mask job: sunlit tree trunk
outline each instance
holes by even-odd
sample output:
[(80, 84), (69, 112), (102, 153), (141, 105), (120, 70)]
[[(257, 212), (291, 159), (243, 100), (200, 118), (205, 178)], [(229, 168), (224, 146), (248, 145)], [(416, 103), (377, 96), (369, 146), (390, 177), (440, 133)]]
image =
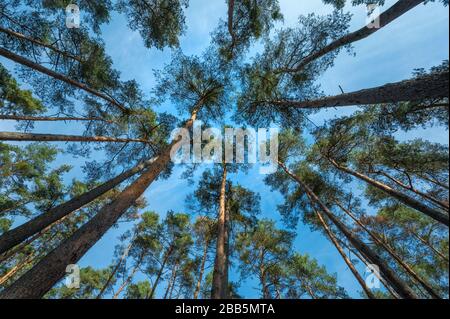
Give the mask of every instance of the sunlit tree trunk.
[(209, 243), (210, 242), (206, 240), (205, 243), (200, 269), (200, 271), (196, 286), (196, 287), (193, 298), (196, 299), (197, 299), (201, 289), (202, 279), (203, 281), (203, 276), (205, 268), (205, 265), (207, 257)]

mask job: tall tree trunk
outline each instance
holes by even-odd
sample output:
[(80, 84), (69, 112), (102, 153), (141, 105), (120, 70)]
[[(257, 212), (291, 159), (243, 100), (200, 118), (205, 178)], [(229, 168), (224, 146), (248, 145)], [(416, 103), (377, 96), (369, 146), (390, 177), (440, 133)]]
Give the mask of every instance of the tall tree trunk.
[(113, 299), (117, 299), (124, 288), (126, 288), (131, 282), (134, 276), (138, 270), (141, 264), (145, 254), (143, 253), (141, 253), (137, 262), (133, 269), (129, 275), (116, 292), (113, 296)]
[[(317, 297), (311, 287), (308, 283), (304, 283), (304, 286), (308, 293), (312, 299), (317, 299)], [(370, 298), (373, 299), (375, 298)]]
[(132, 111), (122, 105), (114, 99), (103, 93), (93, 89), (83, 83), (78, 82), (64, 75), (51, 70), (23, 57), (16, 54), (5, 49), (0, 46), (0, 55), (8, 59), (33, 69), (39, 72), (64, 82), (77, 88), (85, 91), (104, 100), (109, 103), (120, 109), (123, 113), (128, 114)]
[(33, 236), (24, 241), (19, 245), (18, 245), (12, 249), (1, 255), (0, 256), (0, 264), (7, 260), (17, 253), (22, 251), (24, 248), (50, 231), (50, 229), (57, 225), (61, 224), (64, 220), (68, 218), (71, 214), (68, 214), (57, 221), (46, 227), (39, 232)]
[(304, 68), (305, 66), (313, 61), (318, 59), (335, 50), (368, 37), (374, 33), (380, 30), (390, 23), (398, 18), (418, 5), (424, 2), (424, 0), (399, 0), (391, 7), (379, 16), (380, 27), (378, 28), (366, 26), (341, 38), (334, 41), (318, 51), (311, 54), (305, 58), (293, 69), (281, 69), (276, 72), (297, 72)]
[(31, 133), (9, 132), (0, 132), (0, 140), (11, 141), (38, 141), (53, 142), (57, 141), (68, 142), (105, 142), (128, 143), (132, 142), (145, 143), (149, 144), (149, 141), (144, 139), (132, 138), (120, 138), (100, 136), (83, 136), (73, 135), (43, 134)]
[(339, 219), (338, 220), (329, 209), (307, 185), (299, 178), (288, 170), (286, 166), (283, 163), (279, 162), (279, 164), (290, 177), (298, 183), (320, 207), (323, 212), (344, 235), (355, 248), (366, 256), (374, 264), (378, 266), (382, 275), (394, 288), (402, 298), (413, 299), (417, 299), (418, 297), (414, 291), (396, 275), (388, 265), (374, 252), (364, 243), (351, 232), (347, 228)]
[(423, 213), (433, 219), (449, 227), (449, 216), (446, 214), (435, 209), (431, 208), (415, 199), (403, 193), (396, 190), (385, 184), (375, 180), (363, 174), (353, 170), (347, 167), (339, 165), (336, 161), (328, 157), (328, 159), (336, 168), (353, 176), (361, 180), (391, 196), (406, 205), (414, 209)]
[(0, 115), (0, 120), (4, 120), (27, 121), (35, 121), (33, 122), (41, 121), (45, 122), (64, 121), (97, 121), (109, 123), (114, 123), (114, 121), (101, 118), (97, 117), (61, 117), (39, 116), (34, 116), (14, 115)]
[(23, 260), (23, 261), (16, 265), (12, 268), (4, 275), (1, 277), (0, 278), (0, 285), (2, 285), (20, 271), (28, 265), (32, 263), (34, 260), (34, 254), (32, 253)]
[(437, 299), (441, 299), (441, 298), (428, 283), (424, 280), (414, 271), (410, 265), (409, 265), (389, 246), (374, 233), (369, 229), (355, 216), (338, 201), (335, 201), (338, 207), (348, 215), (352, 220), (356, 222), (357, 225), (367, 232), (374, 242), (386, 250), (408, 274), (422, 286), (433, 298)]
[(412, 182), (411, 185), (407, 185), (401, 181), (395, 178), (384, 172), (380, 171), (381, 172), (376, 172), (376, 173), (380, 174), (388, 179), (392, 181), (397, 185), (416, 194), (417, 195), (427, 200), (445, 210), (448, 212), (449, 210), (449, 203), (438, 199), (413, 187)]
[(364, 279), (361, 276), (355, 267), (352, 262), (343, 249), (336, 238), (333, 232), (328, 225), (322, 215), (315, 207), (314, 202), (310, 195), (308, 193), (307, 195), (311, 203), (311, 205), (321, 224), (329, 238), (340, 254), (347, 265), (366, 294), (369, 299), (376, 299), (375, 295), (374, 295), (370, 289), (366, 284)]
[(423, 180), (433, 184), (447, 190), (449, 190), (450, 188), (447, 180), (447, 184), (445, 184), (442, 182), (434, 178), (421, 174), (416, 175)]
[(227, 219), (227, 210), (225, 206), (226, 198), (226, 187), (227, 175), (226, 164), (223, 162), (223, 170), (220, 191), (218, 221), (218, 228), (215, 260), (214, 264), (211, 299), (224, 299), (228, 297), (228, 272), (227, 239), (228, 228)]
[(372, 88), (339, 95), (326, 97), (308, 101), (270, 101), (270, 103), (276, 106), (302, 108), (308, 109), (313, 108), (323, 108), (373, 104), (394, 103), (408, 101), (421, 101), (427, 99), (449, 98), (449, 72), (441, 72), (427, 75), (414, 79), (406, 80), (399, 82), (386, 84), (382, 86)]
[(134, 235), (133, 237), (130, 241), (130, 242), (124, 251), (121, 257), (117, 263), (116, 264), (110, 275), (100, 291), (96, 297), (96, 299), (101, 299), (102, 296), (108, 287), (111, 283), (117, 272), (122, 264), (126, 259), (128, 255), (128, 253), (132, 246), (134, 242)]
[(208, 250), (209, 245), (209, 241), (207, 240), (206, 239), (205, 243), (200, 269), (199, 277), (198, 278), (195, 291), (193, 297), (193, 299), (198, 299), (198, 296), (200, 292), (204, 273)]
[(28, 41), (46, 48), (51, 49), (51, 50), (68, 58), (75, 60), (79, 62), (83, 62), (81, 58), (77, 56), (67, 52), (61, 50), (51, 45), (44, 42), (27, 36), (18, 32), (12, 30), (6, 29), (0, 26), (0, 32), (2, 32), (11, 36), (19, 39)]
[(87, 192), (51, 209), (47, 212), (42, 214), (23, 224), (7, 232), (0, 236), (0, 254), (4, 253), (16, 245), (26, 240), (26, 239), (44, 229), (62, 218), (84, 206), (112, 189), (124, 181), (140, 172), (154, 163), (158, 159), (155, 158), (139, 164), (129, 170), (124, 172), (112, 179), (102, 184)]
[(176, 262), (172, 269), (172, 273), (167, 287), (164, 295), (163, 299), (167, 299), (169, 297), (170, 300), (169, 293), (171, 296), (172, 290), (173, 292), (173, 287), (175, 283), (176, 278), (178, 269), (178, 262)]
[(158, 285), (161, 277), (164, 271), (165, 267), (165, 266), (174, 249), (173, 244), (171, 244), (164, 255), (163, 261), (159, 270), (156, 278), (151, 290), (149, 297), (151, 299), (153, 299)]
[(430, 243), (422, 237), (412, 230), (408, 230), (410, 229), (406, 230), (415, 238), (418, 240), (433, 251), (433, 253), (440, 257), (442, 259), (448, 264), (449, 264), (449, 258), (443, 254), (443, 253), (438, 250)]
[[(177, 138), (161, 153), (153, 163), (140, 177), (121, 192), (112, 203), (106, 205), (88, 222), (80, 228), (71, 236), (45, 257), (41, 261), (9, 287), (0, 293), (0, 298), (8, 299), (27, 298), (40, 298), (49, 290), (64, 276), (67, 265), (76, 263), (117, 221), (128, 208), (136, 202), (136, 201), (167, 166), (171, 159), (171, 149), (181, 138)], [(194, 108), (191, 117), (186, 123), (184, 128), (191, 128), (196, 118), (198, 111), (202, 104), (201, 99)]]

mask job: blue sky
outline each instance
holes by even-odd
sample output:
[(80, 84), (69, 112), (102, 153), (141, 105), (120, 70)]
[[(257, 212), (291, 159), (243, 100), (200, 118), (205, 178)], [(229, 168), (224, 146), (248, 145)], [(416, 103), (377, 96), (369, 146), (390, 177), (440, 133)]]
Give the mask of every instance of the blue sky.
[[(355, 56), (342, 52), (338, 57), (334, 67), (326, 72), (319, 81), (326, 95), (340, 94), (339, 84), (346, 92), (398, 81), (409, 78), (415, 68), (428, 68), (439, 64), (449, 56), (449, 16), (448, 9), (439, 4), (432, 3), (425, 6), (421, 5), (369, 38), (354, 44)], [(138, 32), (133, 32), (128, 28), (124, 16), (114, 15), (110, 24), (104, 26), (102, 30), (107, 52), (112, 58), (115, 68), (121, 71), (122, 80), (136, 79), (145, 93), (150, 93), (155, 84), (153, 70), (162, 68), (170, 60), (171, 54), (170, 50), (146, 49)], [(186, 13), (187, 33), (181, 37), (181, 48), (185, 54), (200, 54), (208, 46), (211, 32), (216, 26), (220, 18), (226, 19), (226, 5), (224, 0), (191, 0)], [(306, 226), (298, 225), (295, 247), (301, 253), (308, 253), (326, 266), (329, 272), (337, 274), (339, 284), (347, 289), (351, 297), (358, 297), (359, 286), (332, 244), (318, 233), (311, 233)], [(148, 209), (164, 214), (169, 210), (185, 212), (185, 197), (194, 190), (186, 181), (179, 178), (183, 168), (177, 166), (169, 179), (153, 183), (145, 193), (149, 205)], [(262, 216), (279, 220), (276, 206), (282, 202), (281, 194), (271, 191), (263, 182), (264, 176), (253, 170), (246, 175), (241, 173), (230, 176), (232, 180), (252, 190), (260, 193)], [(117, 238), (129, 225), (123, 225), (118, 228), (110, 230), (79, 262), (83, 266), (106, 267), (111, 261), (114, 247)], [(277, 28), (288, 26), (294, 27), (299, 15), (308, 13), (325, 14), (331, 12), (331, 6), (326, 6), (319, 0), (280, 0), (281, 9), (284, 16), (284, 24), (278, 24)], [(420, 130), (397, 135), (400, 139), (425, 138), (435, 142), (448, 144), (448, 132), (439, 128)], [(36, 126), (35, 132), (55, 132), (76, 134), (77, 125), (40, 124)], [(314, 114), (311, 119), (319, 125), (326, 119), (351, 113), (355, 108), (346, 108), (338, 110), (332, 109)], [(69, 163), (75, 167), (65, 178), (70, 181), (75, 176), (80, 177), (83, 160), (74, 161), (71, 155), (60, 155), (56, 164)], [(366, 13), (364, 7), (346, 7), (354, 14), (351, 24), (351, 31), (365, 25)], [(247, 297), (258, 297), (260, 292), (254, 280), (241, 283), (240, 293)], [(14, 130), (14, 122), (0, 122), (0, 130)], [(13, 64), (0, 58), (1, 62), (13, 71)], [(388, 0), (382, 10), (392, 5), (396, 1)], [(156, 111), (167, 111), (163, 106)]]

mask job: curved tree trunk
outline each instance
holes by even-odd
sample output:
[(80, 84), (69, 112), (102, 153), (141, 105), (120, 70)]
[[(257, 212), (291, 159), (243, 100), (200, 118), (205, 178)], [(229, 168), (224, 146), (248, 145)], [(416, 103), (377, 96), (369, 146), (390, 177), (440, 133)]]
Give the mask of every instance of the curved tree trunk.
[(425, 289), (433, 298), (437, 299), (441, 299), (441, 298), (428, 283), (419, 276), (412, 268), (412, 267), (402, 260), (400, 256), (390, 247), (374, 233), (369, 229), (355, 216), (338, 201), (336, 201), (337, 206), (349, 216), (359, 226), (368, 233), (370, 237), (374, 240), (374, 242), (384, 248), (402, 267), (405, 271)]
[(404, 204), (414, 209), (423, 213), (433, 219), (449, 227), (449, 216), (435, 209), (431, 208), (415, 199), (386, 185), (367, 176), (344, 166), (337, 164), (333, 159), (329, 158), (327, 159), (338, 169), (366, 182), (367, 183), (376, 188), (391, 196)]
[(380, 30), (393, 21), (414, 8), (419, 4), (424, 2), (424, 0), (399, 0), (394, 5), (384, 12), (378, 17), (380, 24), (379, 28), (368, 26), (364, 27), (341, 38), (334, 41), (318, 51), (311, 54), (304, 59), (293, 69), (281, 69), (276, 72), (284, 72), (288, 73), (293, 72), (297, 72), (304, 68), (305, 66), (313, 61), (318, 59), (335, 50), (368, 37), (374, 33)]
[(223, 162), (223, 171), (220, 192), (218, 219), (218, 230), (216, 248), (216, 253), (214, 265), (211, 298), (214, 299), (224, 299), (228, 297), (228, 279), (227, 246), (228, 235), (227, 212), (225, 205), (226, 197), (226, 185), (227, 175), (226, 164)]
[(376, 253), (371, 250), (371, 248), (364, 243), (351, 232), (347, 228), (339, 219), (337, 219), (329, 209), (307, 185), (299, 178), (288, 170), (286, 166), (283, 163), (279, 162), (280, 167), (282, 167), (288, 175), (300, 185), (320, 207), (323, 212), (344, 235), (355, 248), (366, 256), (374, 264), (378, 266), (382, 275), (392, 286), (399, 294), (402, 298), (411, 299), (417, 299), (418, 297), (414, 291), (395, 274), (392, 270)]
[(27, 222), (7, 232), (0, 236), (0, 254), (5, 252), (24, 241), (31, 236), (49, 226), (53, 223), (57, 221), (94, 200), (112, 189), (124, 181), (140, 172), (147, 167), (151, 166), (156, 160), (155, 158), (140, 164), (91, 190), (64, 203), (55, 207)]
[(301, 108), (310, 109), (348, 106), (393, 103), (409, 101), (422, 101), (426, 99), (437, 99), (449, 97), (449, 72), (441, 72), (443, 73), (430, 74), (414, 79), (406, 80), (399, 82), (386, 84), (382, 86), (372, 88), (339, 95), (326, 97), (308, 101), (270, 101), (270, 103), (276, 106)]
[[(128, 208), (133, 205), (136, 201), (167, 166), (171, 159), (170, 155), (172, 146), (178, 142), (179, 138), (172, 142), (140, 177), (121, 192), (112, 203), (106, 205), (88, 222), (80, 228), (69, 238), (62, 243), (25, 274), (9, 287), (0, 293), (0, 298), (8, 299), (27, 298), (40, 298), (58, 282), (65, 274), (65, 270), (67, 265), (76, 263), (117, 221)], [(200, 100), (193, 110), (190, 120), (186, 122), (185, 128), (191, 128), (195, 119), (198, 111), (201, 106), (202, 101)]]

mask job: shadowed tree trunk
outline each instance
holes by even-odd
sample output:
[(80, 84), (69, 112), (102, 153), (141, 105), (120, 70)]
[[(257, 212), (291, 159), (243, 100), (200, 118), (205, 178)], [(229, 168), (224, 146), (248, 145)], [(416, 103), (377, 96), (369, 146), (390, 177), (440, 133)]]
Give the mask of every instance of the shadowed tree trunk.
[(155, 292), (160, 280), (164, 270), (167, 262), (172, 253), (174, 248), (172, 244), (171, 244), (166, 251), (164, 256), (163, 261), (159, 270), (156, 278), (150, 293), (149, 296), (150, 299), (154, 298), (154, 296)]
[[(25, 274), (9, 287), (0, 293), (0, 298), (6, 299), (29, 298), (40, 298), (58, 282), (65, 274), (65, 270), (67, 265), (76, 263), (117, 221), (128, 208), (133, 205), (136, 201), (167, 166), (171, 159), (171, 148), (178, 142), (179, 138), (171, 143), (139, 178), (127, 187), (118, 195), (114, 201), (106, 205), (88, 222), (81, 227), (69, 238), (62, 243)], [(201, 99), (194, 108), (191, 117), (185, 124), (185, 128), (191, 128), (203, 101)]]
[(283, 163), (279, 162), (280, 167), (295, 181), (308, 193), (312, 200), (318, 204), (323, 212), (328, 218), (344, 235), (355, 248), (363, 254), (374, 264), (378, 266), (382, 275), (392, 286), (399, 294), (402, 298), (411, 299), (417, 299), (418, 297), (414, 291), (394, 273), (390, 267), (368, 246), (364, 243), (351, 232), (347, 228), (339, 219), (337, 219), (329, 209), (307, 185), (299, 178), (288, 170), (286, 166)]
[(412, 267), (402, 260), (398, 254), (382, 240), (374, 233), (369, 229), (355, 216), (338, 201), (336, 201), (336, 205), (350, 217), (359, 226), (368, 233), (370, 237), (374, 240), (374, 242), (384, 248), (402, 267), (405, 271), (425, 289), (433, 298), (437, 299), (441, 299), (441, 298), (428, 283), (419, 276), (412, 268)]
[(376, 299), (375, 295), (372, 292), (367, 286), (364, 280), (359, 273), (348, 256), (347, 255), (337, 240), (336, 237), (324, 219), (322, 215), (315, 207), (312, 199), (308, 193), (307, 195), (312, 205), (313, 209), (324, 229), (333, 244), (336, 248), (355, 277), (358, 282), (359, 283), (369, 299)]
[(70, 135), (48, 134), (25, 133), (15, 132), (0, 132), (0, 140), (11, 141), (40, 141), (53, 142), (57, 141), (68, 142), (107, 142), (128, 143), (133, 142), (146, 143), (150, 142), (144, 139), (123, 138), (119, 138), (100, 136), (84, 136)]
[(360, 29), (332, 42), (320, 50), (311, 54), (305, 58), (293, 69), (281, 69), (276, 72), (283, 72), (288, 73), (297, 72), (304, 68), (305, 66), (313, 61), (318, 59), (335, 50), (368, 37), (374, 33), (380, 30), (393, 21), (414, 8), (419, 4), (424, 2), (424, 0), (399, 0), (394, 5), (384, 12), (378, 17), (380, 25), (378, 28), (369, 25)]
[(327, 156), (327, 158), (336, 168), (353, 176), (361, 180), (391, 196), (399, 201), (404, 204), (418, 211), (423, 213), (433, 219), (449, 227), (449, 216), (444, 213), (437, 210), (429, 207), (421, 202), (403, 193), (396, 190), (385, 184), (375, 180), (363, 174), (346, 167), (340, 165), (335, 161)]
[(123, 113), (128, 114), (130, 113), (130, 110), (122, 105), (112, 98), (105, 94), (91, 88), (85, 84), (76, 81), (64, 75), (51, 70), (40, 65), (32, 61), (20, 56), (1, 47), (0, 48), (0, 55), (8, 59), (33, 69), (39, 72), (64, 82), (75, 87), (85, 91), (104, 100), (109, 103), (120, 109)]
[(228, 223), (227, 210), (225, 206), (226, 198), (226, 185), (227, 175), (226, 164), (223, 162), (223, 170), (220, 191), (218, 221), (218, 228), (215, 260), (214, 264), (211, 299), (226, 299), (228, 296), (228, 253), (227, 249), (228, 233)]
[(270, 101), (270, 103), (276, 106), (302, 108), (308, 109), (313, 108), (323, 108), (374, 104), (393, 103), (409, 101), (422, 101), (428, 99), (449, 98), (449, 72), (440, 72), (442, 73), (430, 74), (414, 79), (406, 80), (399, 82), (386, 84), (381, 86), (343, 94), (335, 96), (326, 97), (308, 101)]
[(432, 245), (429, 242), (412, 230), (408, 230), (410, 229), (406, 230), (415, 238), (418, 240), (433, 251), (434, 253), (442, 259), (448, 264), (449, 262), (449, 258), (439, 251)]
[(176, 262), (172, 269), (172, 273), (166, 290), (164, 295), (163, 299), (167, 299), (167, 298), (171, 299), (172, 293), (174, 287), (178, 269), (178, 262)]
[(123, 283), (116, 292), (113, 297), (113, 299), (117, 299), (124, 288), (126, 288), (131, 282), (134, 276), (139, 269), (140, 266), (144, 257), (144, 253), (141, 253), (137, 262), (133, 269), (129, 275)]
[(49, 210), (48, 212), (44, 213), (25, 223), (7, 232), (0, 236), (0, 254), (5, 252), (24, 241), (29, 237), (42, 230), (64, 217), (94, 200), (112, 189), (127, 179), (135, 175), (151, 165), (156, 161), (156, 159), (152, 159), (143, 163), (142, 163), (89, 191)]

